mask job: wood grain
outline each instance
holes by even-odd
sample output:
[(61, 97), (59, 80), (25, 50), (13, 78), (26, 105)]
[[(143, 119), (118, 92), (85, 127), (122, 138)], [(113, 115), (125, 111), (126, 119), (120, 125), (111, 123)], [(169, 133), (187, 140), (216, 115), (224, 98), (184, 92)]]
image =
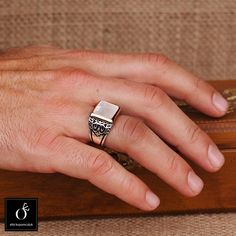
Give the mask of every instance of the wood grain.
[[(144, 212), (129, 205), (116, 198), (116, 197), (104, 192), (86, 181), (73, 178), (58, 174), (44, 174), (20, 172), (0, 171), (0, 219), (2, 220), (4, 216), (4, 203), (3, 199), (7, 197), (39, 197), (39, 215), (40, 219), (50, 219), (74, 217), (103, 216), (112, 216), (124, 214), (161, 214), (197, 212), (236, 211), (236, 183), (235, 179), (236, 167), (236, 131), (217, 132), (213, 131), (210, 135), (220, 147), (226, 158), (225, 166), (218, 173), (209, 173), (190, 162), (196, 172), (201, 176), (205, 183), (204, 189), (199, 196), (192, 198), (188, 198), (183, 196), (164, 183), (156, 176), (144, 168), (136, 168), (133, 172), (149, 185), (152, 190), (160, 196), (161, 200), (161, 206), (152, 212)], [(229, 87), (236, 87), (236, 81), (212, 81), (213, 85), (221, 89)], [(236, 118), (235, 113), (231, 113), (225, 117), (217, 120), (225, 123), (229, 119)], [(204, 119), (212, 120), (214, 119), (205, 117)]]

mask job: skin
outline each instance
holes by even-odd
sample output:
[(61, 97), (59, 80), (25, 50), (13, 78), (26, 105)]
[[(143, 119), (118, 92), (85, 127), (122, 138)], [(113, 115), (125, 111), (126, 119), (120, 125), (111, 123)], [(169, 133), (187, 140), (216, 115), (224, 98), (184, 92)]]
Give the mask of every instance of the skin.
[(10, 49), (0, 54), (0, 168), (9, 170), (48, 173), (59, 172), (80, 179), (85, 179), (107, 192), (136, 207), (146, 211), (154, 210), (160, 203), (159, 199), (141, 179), (126, 170), (107, 153), (89, 145), (88, 116), (100, 100), (105, 100), (120, 106), (121, 112), (115, 121), (114, 125), (105, 142), (105, 146), (126, 153), (146, 168), (154, 173), (179, 192), (185, 196), (192, 197), (200, 193), (203, 187), (203, 182), (194, 172), (189, 164), (178, 154), (169, 147), (163, 140), (174, 146), (183, 154), (209, 172), (214, 172), (220, 169), (224, 163), (224, 158), (208, 135), (204, 132), (179, 109), (170, 97), (175, 97), (185, 101), (200, 111), (212, 117), (219, 117), (224, 115), (227, 109), (227, 103), (216, 90), (207, 83), (179, 66), (164, 56), (157, 54), (111, 54), (96, 52), (73, 50), (66, 50), (55, 47), (43, 45), (18, 49)]

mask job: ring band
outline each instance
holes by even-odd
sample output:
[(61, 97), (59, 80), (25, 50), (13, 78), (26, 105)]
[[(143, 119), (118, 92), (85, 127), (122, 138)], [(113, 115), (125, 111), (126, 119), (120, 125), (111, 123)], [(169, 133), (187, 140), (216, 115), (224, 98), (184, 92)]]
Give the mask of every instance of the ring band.
[(93, 111), (90, 115), (88, 121), (88, 123), (90, 131), (90, 140), (94, 143), (99, 144), (97, 145), (103, 146), (106, 138), (111, 129), (113, 125), (113, 123), (120, 110), (120, 107), (114, 104), (104, 101), (100, 101), (96, 106)]

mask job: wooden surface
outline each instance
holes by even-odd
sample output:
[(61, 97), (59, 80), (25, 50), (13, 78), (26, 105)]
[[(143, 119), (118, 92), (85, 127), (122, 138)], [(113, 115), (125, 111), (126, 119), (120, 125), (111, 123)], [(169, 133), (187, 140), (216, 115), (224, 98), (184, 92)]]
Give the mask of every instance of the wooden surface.
[[(191, 163), (195, 171), (201, 176), (205, 183), (205, 187), (199, 196), (192, 198), (188, 198), (183, 196), (165, 184), (155, 175), (143, 168), (137, 168), (132, 171), (149, 185), (152, 190), (160, 196), (161, 200), (161, 206), (151, 213), (144, 212), (133, 207), (123, 202), (110, 194), (106, 193), (84, 180), (79, 180), (59, 174), (41, 174), (20, 172), (0, 171), (0, 219), (3, 220), (4, 212), (3, 199), (7, 197), (39, 197), (39, 215), (40, 219), (48, 219), (87, 216), (103, 215), (138, 214), (158, 214), (192, 212), (236, 211), (236, 183), (235, 179), (236, 167), (236, 132), (234, 131), (235, 119), (235, 113), (232, 113), (221, 119), (215, 119), (220, 126), (226, 122), (228, 118), (233, 124), (231, 132), (223, 127), (223, 132), (219, 132), (219, 129), (215, 129), (209, 134), (221, 148), (226, 158), (225, 166), (218, 173), (208, 173), (200, 168)], [(229, 87), (236, 87), (236, 81), (218, 81), (216, 86), (222, 89)], [(206, 120), (212, 120), (207, 117), (203, 117), (204, 122), (200, 126), (207, 129), (206, 125)]]

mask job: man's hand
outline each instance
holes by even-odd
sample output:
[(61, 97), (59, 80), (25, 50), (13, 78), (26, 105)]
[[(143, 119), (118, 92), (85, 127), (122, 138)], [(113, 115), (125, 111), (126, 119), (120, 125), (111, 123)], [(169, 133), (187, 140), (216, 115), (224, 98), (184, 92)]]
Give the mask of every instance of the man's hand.
[(105, 142), (105, 146), (126, 153), (146, 168), (153, 172), (178, 191), (186, 196), (195, 196), (203, 189), (203, 183), (184, 159), (164, 143), (162, 139), (174, 146), (183, 154), (209, 172), (217, 171), (224, 163), (224, 157), (207, 134), (203, 131), (179, 109), (169, 96), (182, 99), (200, 111), (211, 116), (219, 117), (225, 114), (228, 105), (225, 99), (210, 85), (179, 66), (164, 56), (156, 54), (112, 54), (74, 50), (65, 50), (49, 46), (38, 46), (19, 49), (12, 49), (0, 54), (0, 167), (9, 170), (33, 171), (47, 173), (60, 172), (77, 178), (86, 179), (98, 187), (143, 210), (152, 210), (159, 205), (159, 199), (141, 179), (126, 170), (107, 153), (87, 144), (89, 140), (88, 117), (97, 103), (102, 99), (121, 106), (121, 113), (117, 118), (114, 125)]

